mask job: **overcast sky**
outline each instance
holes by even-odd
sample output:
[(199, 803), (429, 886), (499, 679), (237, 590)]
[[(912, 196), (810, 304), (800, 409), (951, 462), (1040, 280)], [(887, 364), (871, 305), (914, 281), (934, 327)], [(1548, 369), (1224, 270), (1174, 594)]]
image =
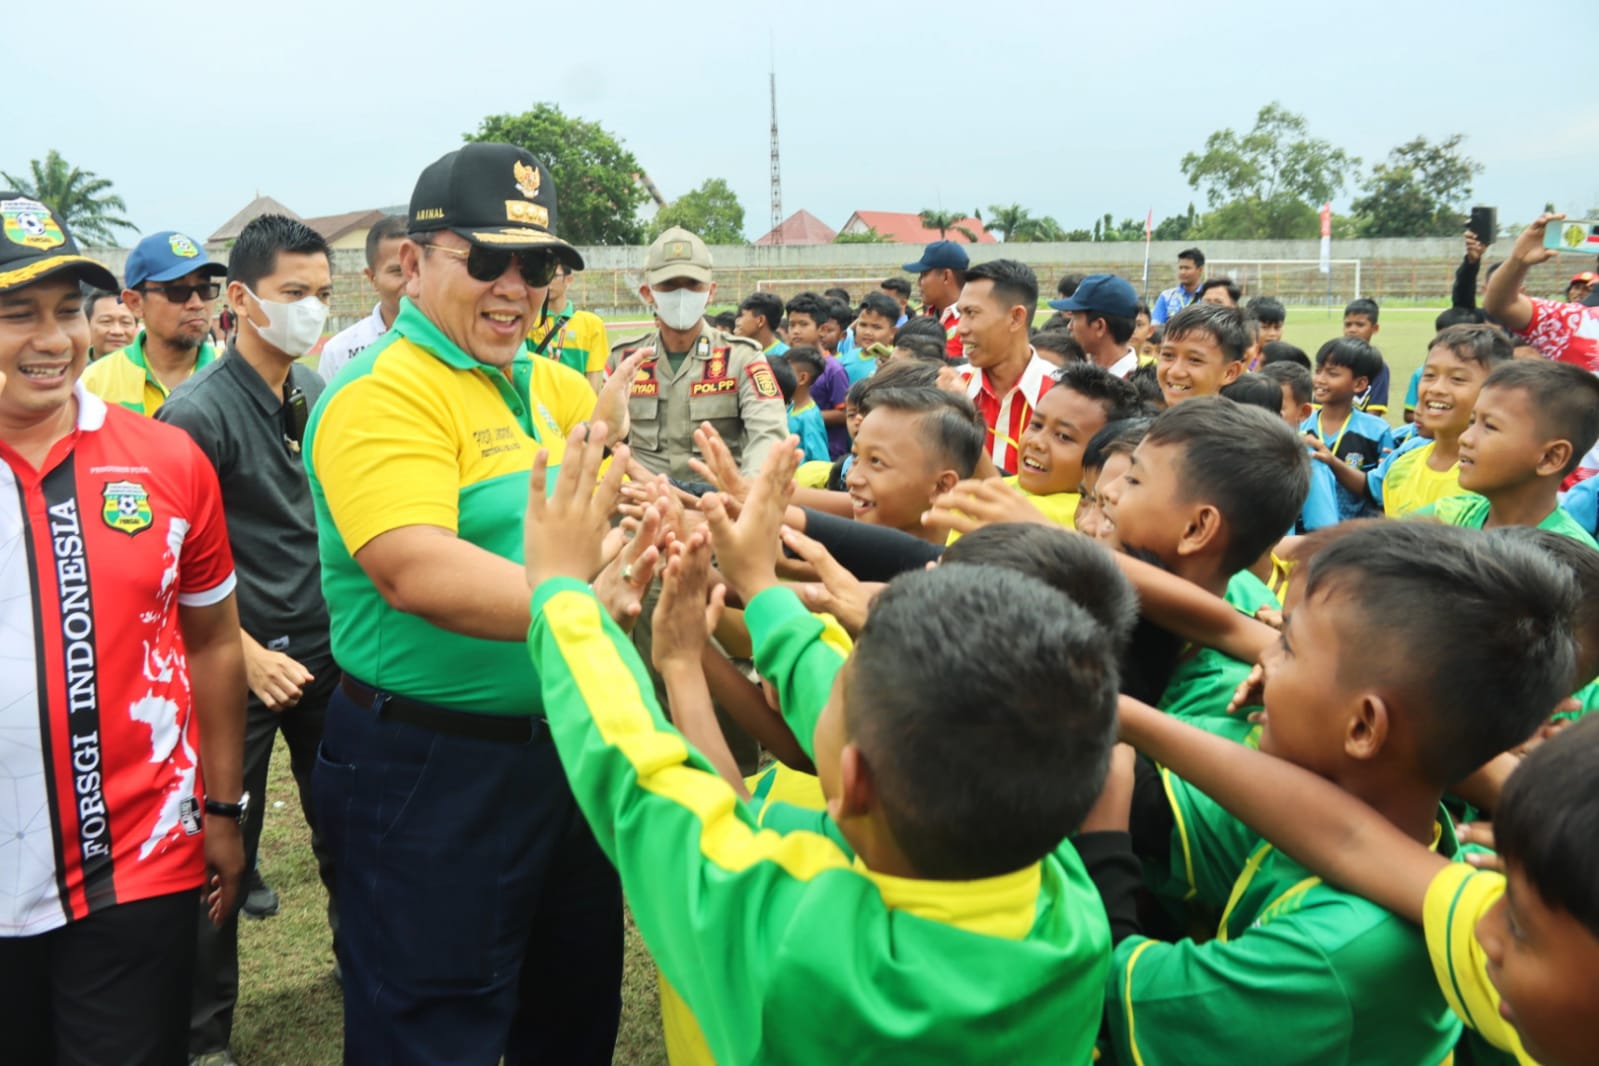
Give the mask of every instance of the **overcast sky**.
[(853, 210), (964, 209), (1016, 201), (1073, 229), (1101, 214), (1162, 217), (1204, 202), (1179, 173), (1179, 159), (1219, 127), (1247, 130), (1260, 106), (1274, 99), (1307, 117), (1312, 133), (1375, 163), (1404, 139), (1467, 133), (1466, 150), (1484, 165), (1473, 200), (1499, 206), (1502, 221), (1530, 219), (1548, 199), (1575, 213), (1599, 206), (1599, 100), (1592, 65), (1599, 28), (1569, 4), (1522, 0), (1510, 16), (1502, 3), (1366, 3), (934, 3), (580, 0), (552, 4), (475, 0), (275, 0), (273, 4), (199, 5), (89, 1), (28, 32), (35, 44), (6, 50), (12, 104), (0, 143), (0, 170), (16, 174), (54, 147), (71, 163), (111, 179), (142, 232), (176, 227), (203, 239), (260, 191), (308, 217), (407, 201), (419, 169), (454, 146), (484, 117), (550, 101), (615, 133), (671, 199), (710, 177), (726, 177), (741, 199), (750, 238), (769, 228), (769, 64), (776, 59), (785, 215), (804, 207), (837, 229)]

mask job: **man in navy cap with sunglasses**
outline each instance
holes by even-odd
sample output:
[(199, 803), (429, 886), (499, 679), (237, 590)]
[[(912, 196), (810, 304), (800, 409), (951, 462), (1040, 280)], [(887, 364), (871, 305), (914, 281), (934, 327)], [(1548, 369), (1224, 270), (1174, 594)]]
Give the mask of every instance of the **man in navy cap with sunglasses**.
[(346, 1063), (610, 1063), (619, 1014), (622, 934), (619, 883), (578, 811), (545, 726), (539, 685), (528, 674), (529, 593), (523, 567), (523, 522), (532, 463), (542, 449), (559, 465), (566, 435), (584, 421), (606, 422), (612, 443), (628, 433), (626, 385), (638, 367), (632, 359), (597, 396), (582, 373), (525, 350), (558, 264), (581, 270), (580, 254), (557, 236), (555, 189), (545, 165), (514, 145), (473, 142), (426, 167), (414, 189), (401, 259), (407, 292), (389, 332), (348, 363), (315, 406), (304, 436), (334, 657), (343, 677), (329, 702), (311, 789), (320, 827), (338, 860), (339, 956), (343, 974)]
[(128, 256), (122, 302), (144, 325), (130, 345), (95, 360), (83, 374), (83, 386), (106, 401), (143, 415), (154, 415), (172, 390), (220, 355), (209, 341), (214, 304), (222, 289), (221, 279), (227, 267), (209, 260), (201, 244), (177, 231), (164, 231), (144, 237)]

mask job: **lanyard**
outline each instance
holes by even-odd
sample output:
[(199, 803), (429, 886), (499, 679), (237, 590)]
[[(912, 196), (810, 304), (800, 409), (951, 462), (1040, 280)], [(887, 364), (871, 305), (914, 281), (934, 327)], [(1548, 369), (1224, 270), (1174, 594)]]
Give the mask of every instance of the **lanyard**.
[(1323, 413), (1317, 412), (1316, 430), (1318, 438), (1327, 445), (1331, 453), (1336, 456), (1342, 439), (1353, 420), (1354, 411), (1351, 410), (1338, 434), (1330, 444), (1327, 443), (1322, 427), (1323, 423)]

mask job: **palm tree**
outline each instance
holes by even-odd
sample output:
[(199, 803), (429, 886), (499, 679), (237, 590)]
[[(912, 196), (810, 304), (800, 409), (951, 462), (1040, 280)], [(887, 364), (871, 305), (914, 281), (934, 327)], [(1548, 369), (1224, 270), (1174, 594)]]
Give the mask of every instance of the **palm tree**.
[(132, 223), (112, 213), (127, 210), (123, 199), (111, 191), (112, 183), (90, 172), (69, 166), (56, 150), (50, 149), (42, 165), (39, 160), (30, 160), (31, 182), (1, 171), (0, 178), (9, 186), (49, 207), (59, 220), (67, 224), (79, 241), (85, 244), (111, 245), (115, 243), (114, 229), (137, 230)]
[(990, 205), (990, 217), (986, 224), (988, 229), (999, 234), (1001, 240), (1005, 242), (1032, 240), (1031, 230), (1037, 222), (1024, 207), (1017, 203), (1006, 205)]
[(919, 212), (919, 218), (924, 227), (938, 230), (941, 239), (947, 239), (947, 232), (952, 229), (964, 236), (971, 243), (977, 243), (977, 235), (968, 227), (960, 224), (966, 216), (959, 212), (934, 209), (927, 209)]

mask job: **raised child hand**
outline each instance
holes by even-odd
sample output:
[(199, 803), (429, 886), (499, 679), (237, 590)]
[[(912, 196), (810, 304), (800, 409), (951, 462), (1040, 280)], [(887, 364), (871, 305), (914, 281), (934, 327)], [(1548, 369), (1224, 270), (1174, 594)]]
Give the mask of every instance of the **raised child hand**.
[(702, 530), (694, 533), (684, 542), (672, 546), (664, 569), (661, 594), (652, 619), (652, 661), (658, 671), (665, 672), (674, 665), (698, 669), (705, 646), (721, 615), (726, 586), (718, 584), (710, 591), (710, 542), (708, 533)]
[(761, 590), (778, 583), (775, 571), (778, 551), (778, 535), (793, 488), (792, 477), (799, 464), (798, 438), (791, 435), (769, 452), (735, 523), (721, 494), (709, 494), (701, 502), (710, 526), (719, 570), (746, 604)]
[(553, 492), (547, 492), (549, 458), (547, 450), (540, 450), (533, 464), (524, 532), (525, 567), (530, 586), (534, 588), (551, 577), (567, 576), (586, 582), (593, 580), (604, 565), (605, 544), (628, 453), (626, 446), (617, 447), (614, 461), (602, 479), (596, 480), (603, 461), (607, 427), (602, 421), (575, 428), (567, 439), (567, 446)]
[(1034, 506), (1021, 491), (997, 479), (968, 479), (958, 483), (948, 492), (936, 499), (932, 508), (923, 514), (922, 521), (924, 526), (956, 531), (965, 534), (990, 524), (1013, 522), (1028, 522), (1051, 526), (1058, 526)]

